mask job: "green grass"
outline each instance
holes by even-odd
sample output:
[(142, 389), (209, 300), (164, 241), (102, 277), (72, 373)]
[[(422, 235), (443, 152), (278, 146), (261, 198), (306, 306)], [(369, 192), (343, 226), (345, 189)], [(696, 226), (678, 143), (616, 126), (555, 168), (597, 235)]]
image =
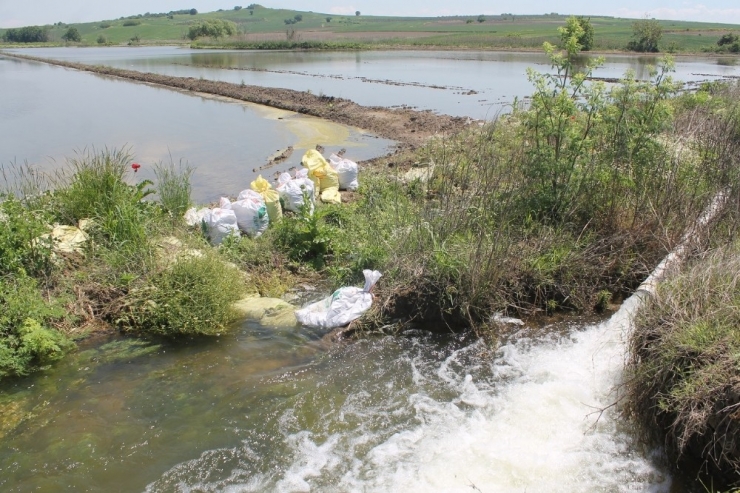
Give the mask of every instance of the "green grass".
[[(284, 37), (287, 28), (295, 29), (300, 42), (326, 42), (313, 36), (309, 31), (335, 33), (341, 37), (332, 41), (342, 44), (360, 43), (363, 48), (404, 46), (452, 48), (457, 47), (482, 49), (499, 48), (540, 48), (543, 41), (557, 39), (556, 28), (565, 25), (566, 16), (558, 15), (486, 16), (486, 22), (465, 23), (469, 19), (476, 19), (477, 15), (438, 18), (371, 16), (343, 16), (281, 9), (257, 8), (251, 16), (248, 9), (201, 13), (196, 15), (180, 14), (172, 18), (147, 16), (49, 27), (51, 44), (63, 43), (61, 37), (69, 26), (75, 26), (82, 36), (82, 44), (96, 45), (101, 34), (111, 44), (125, 44), (137, 36), (141, 44), (188, 43), (187, 34), (191, 26), (206, 20), (220, 19), (235, 22), (240, 33), (230, 41), (240, 42), (240, 35), (273, 33)], [(739, 32), (740, 26), (726, 24), (679, 21), (659, 21), (665, 32), (660, 44), (661, 51), (690, 52), (712, 51), (722, 33)], [(602, 17), (590, 17), (595, 31), (595, 50), (623, 50), (631, 39), (633, 19)], [(380, 35), (394, 32), (425, 33), (423, 38), (390, 38)], [(242, 44), (243, 49), (286, 49), (283, 45), (263, 45)], [(289, 26), (284, 23), (284, 19), (292, 19), (299, 13), (304, 20)], [(300, 47), (314, 49), (332, 49), (330, 44)], [(133, 26), (123, 26), (127, 22), (140, 22)], [(342, 34), (354, 37), (341, 39)], [(326, 22), (326, 17), (332, 17), (331, 22)], [(358, 33), (365, 34), (356, 39)]]
[(631, 345), (630, 406), (648, 436), (657, 441), (667, 444), (671, 458), (692, 457), (727, 484), (740, 481), (738, 444), (730, 437), (737, 437), (740, 425), (734, 411), (740, 391), (740, 369), (737, 364), (740, 353), (740, 285), (738, 281), (740, 249), (735, 245), (716, 252), (666, 281), (638, 314)]

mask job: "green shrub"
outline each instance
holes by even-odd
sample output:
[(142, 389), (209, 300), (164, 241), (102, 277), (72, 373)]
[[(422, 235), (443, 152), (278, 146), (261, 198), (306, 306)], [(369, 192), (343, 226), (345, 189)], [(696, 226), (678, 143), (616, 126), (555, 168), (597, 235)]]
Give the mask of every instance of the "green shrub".
[(15, 277), (0, 277), (0, 377), (23, 375), (27, 374), (40, 366), (57, 359), (74, 346), (62, 333), (44, 326), (50, 320), (63, 318), (64, 310), (54, 304), (46, 305), (33, 279), (22, 275)]
[(11, 274), (26, 273), (33, 276), (48, 274), (52, 268), (51, 255), (51, 239), (41, 240), (40, 236), (49, 232), (47, 226), (49, 218), (49, 214), (41, 210), (32, 210), (22, 204), (20, 200), (12, 196), (6, 196), (0, 203), (0, 276)]
[(141, 24), (141, 22), (142, 21), (138, 20), (128, 19), (130, 20), (126, 20), (121, 24), (125, 27), (128, 27), (137, 26)]
[(245, 290), (242, 275), (237, 269), (226, 264), (213, 253), (209, 252), (201, 255), (192, 254), (179, 259), (173, 265), (148, 279), (144, 286), (131, 290), (126, 298), (126, 307), (117, 323), (125, 330), (132, 330), (144, 333), (171, 337), (185, 335), (217, 335), (224, 332), (237, 316), (232, 307), (233, 302), (240, 299)]

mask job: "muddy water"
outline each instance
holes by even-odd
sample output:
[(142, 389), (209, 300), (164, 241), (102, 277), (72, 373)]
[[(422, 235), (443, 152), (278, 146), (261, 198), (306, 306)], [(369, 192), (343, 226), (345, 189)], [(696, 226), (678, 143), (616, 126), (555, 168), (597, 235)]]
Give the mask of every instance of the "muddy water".
[(214, 491), (379, 491), (482, 492), (670, 491), (672, 481), (654, 452), (641, 448), (629, 428), (612, 408), (599, 417), (598, 410), (614, 402), (613, 386), (620, 381), (623, 354), (622, 329), (619, 323), (565, 326), (548, 337), (533, 337), (525, 331), (510, 343), (497, 348), (466, 337), (440, 337), (417, 331), (398, 337), (378, 337), (336, 347), (323, 344), (319, 334), (297, 328), (278, 332), (246, 323), (215, 341), (193, 341), (179, 345), (114, 341), (83, 350), (46, 373), (0, 387), (0, 408), (5, 426), (0, 444), (0, 490), (5, 491)]
[[(507, 108), (515, 97), (522, 98), (531, 94), (532, 88), (525, 76), (528, 67), (544, 72), (550, 70), (548, 60), (542, 53), (425, 51), (309, 52), (213, 51), (163, 47), (143, 47), (139, 48), (60, 48), (11, 51), (46, 57), (177, 76), (188, 76), (273, 87), (279, 87), (350, 99), (362, 105), (396, 106), (405, 105), (450, 115), (489, 119)], [(740, 76), (740, 64), (737, 57), (680, 56), (676, 58), (675, 78), (682, 81), (714, 80)], [(649, 78), (649, 66), (658, 64), (659, 56), (608, 55), (604, 66), (594, 73), (599, 77), (619, 78), (630, 68), (641, 79)]]
[[(223, 195), (235, 195), (261, 173), (267, 177), (293, 166), (300, 166), (300, 158), (306, 150), (320, 144), (330, 153), (345, 148), (350, 159), (361, 160), (385, 154), (394, 142), (372, 136), (359, 129), (331, 123), (320, 119), (250, 104), (185, 93), (47, 65), (0, 56), (0, 85), (4, 94), (0, 101), (0, 165), (7, 168), (27, 162), (49, 172), (64, 165), (65, 159), (86, 148), (129, 148), (134, 160), (144, 164), (136, 178), (153, 178), (152, 165), (161, 162), (187, 163), (196, 169), (193, 178), (193, 199), (199, 202), (209, 202)], [(295, 149), (292, 157), (276, 166), (260, 170), (274, 154), (290, 146)]]

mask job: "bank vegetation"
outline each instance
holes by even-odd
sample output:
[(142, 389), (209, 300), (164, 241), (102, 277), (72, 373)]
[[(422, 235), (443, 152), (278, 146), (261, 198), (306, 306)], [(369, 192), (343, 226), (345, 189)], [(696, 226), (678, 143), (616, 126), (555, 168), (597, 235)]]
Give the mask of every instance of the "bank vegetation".
[[(186, 228), (181, 217), (189, 205), (189, 168), (156, 163), (156, 182), (140, 181), (126, 151), (92, 151), (71, 159), (64, 173), (48, 177), (24, 167), (6, 171), (7, 187), (0, 210), (0, 377), (16, 376), (40, 369), (73, 348), (72, 340), (102, 327), (149, 337), (200, 337), (224, 333), (236, 318), (231, 303), (248, 291), (276, 297), (302, 281), (323, 282), (329, 288), (360, 282), (363, 268), (383, 271), (372, 312), (352, 327), (358, 332), (391, 331), (414, 325), (433, 330), (473, 330), (491, 339), (507, 336), (494, 313), (527, 317), (602, 311), (631, 293), (680, 239), (719, 190), (730, 190), (732, 204), (702, 244), (716, 246), (735, 242), (738, 228), (738, 173), (740, 162), (740, 88), (735, 84), (708, 84), (688, 93), (670, 78), (672, 60), (664, 59), (646, 82), (627, 72), (619, 84), (586, 83), (599, 58), (578, 66), (579, 26), (563, 37), (564, 52), (546, 43), (553, 73), (529, 72), (535, 91), (527, 103), (515, 102), (510, 113), (482, 126), (460, 126), (458, 132), (425, 140), (362, 167), (359, 189), (339, 205), (320, 205), (314, 213), (288, 214), (258, 238), (229, 238), (218, 249), (210, 246), (201, 228)], [(668, 284), (642, 317), (633, 342), (634, 410), (644, 424), (680, 455), (710, 430), (718, 438), (698, 452), (737, 478), (737, 461), (727, 423), (736, 422), (737, 370), (734, 250), (728, 250)], [(60, 252), (48, 230), (54, 223), (80, 226), (88, 240), (77, 251)], [(327, 112), (339, 111), (327, 99), (302, 99), (307, 113), (313, 101)]]

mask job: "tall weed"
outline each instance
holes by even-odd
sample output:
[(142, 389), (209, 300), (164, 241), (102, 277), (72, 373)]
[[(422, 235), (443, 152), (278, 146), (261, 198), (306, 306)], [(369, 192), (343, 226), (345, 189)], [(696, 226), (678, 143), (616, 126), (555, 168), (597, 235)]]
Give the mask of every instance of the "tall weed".
[(180, 220), (186, 211), (190, 207), (191, 199), (191, 187), (190, 178), (194, 169), (186, 165), (182, 166), (182, 162), (178, 168), (172, 162), (168, 165), (161, 163), (154, 166), (154, 171), (156, 179), (158, 197), (160, 202), (166, 213), (175, 219)]

